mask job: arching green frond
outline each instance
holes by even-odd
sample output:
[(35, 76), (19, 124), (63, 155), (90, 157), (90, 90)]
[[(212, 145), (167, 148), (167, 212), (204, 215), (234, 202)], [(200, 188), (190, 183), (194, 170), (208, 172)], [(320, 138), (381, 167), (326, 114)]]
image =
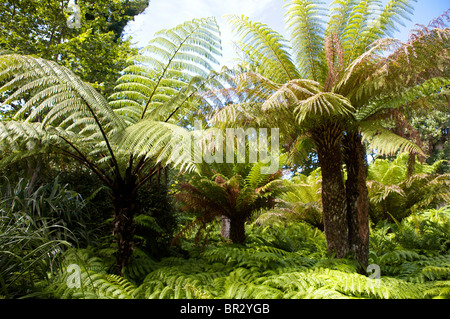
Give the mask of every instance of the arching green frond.
[(191, 144), (192, 132), (174, 124), (163, 122), (144, 119), (139, 121), (113, 136), (113, 140), (123, 152), (139, 157), (143, 156), (147, 158), (155, 157), (156, 162), (161, 162), (165, 164), (173, 164), (179, 167), (192, 169), (194, 165), (194, 160), (191, 153)]
[(326, 35), (328, 36), (335, 33), (340, 37), (344, 31), (354, 7), (358, 4), (358, 0), (335, 0), (331, 3), (330, 18), (326, 31)]
[[(93, 137), (98, 139), (95, 145), (102, 140), (105, 144), (107, 157), (111, 159), (115, 171), (119, 174), (119, 166), (114, 154), (113, 146), (109, 142), (110, 135), (124, 128), (126, 123), (113, 112), (105, 98), (91, 86), (85, 83), (71, 71), (54, 62), (28, 56), (12, 55), (0, 56), (1, 67), (15, 69), (10, 75), (13, 79), (10, 83), (17, 79), (25, 81), (19, 87), (11, 86), (7, 90), (21, 90), (26, 83), (31, 83), (37, 79), (49, 79), (49, 81), (44, 81), (38, 86), (31, 85), (26, 87), (26, 95), (25, 103), (19, 99), (21, 107), (15, 117), (19, 118), (27, 114), (26, 121), (40, 120), (49, 129), (60, 129), (62, 133), (78, 135), (76, 141), (82, 141), (81, 145), (76, 146), (61, 134), (51, 134), (67, 144), (72, 148), (73, 153), (67, 152), (72, 157), (91, 167), (97, 175), (104, 177), (93, 165), (92, 160), (88, 160), (80, 149), (82, 145), (93, 142), (89, 139)], [(70, 121), (67, 121), (68, 114), (71, 114)], [(72, 133), (69, 129), (75, 129)]]
[(409, 20), (414, 10), (412, 4), (413, 2), (417, 2), (417, 0), (390, 0), (383, 10), (367, 27), (362, 33), (358, 46), (353, 53), (353, 58), (365, 51), (368, 46), (377, 39), (384, 37), (392, 37), (395, 30), (398, 31), (397, 24), (404, 26), (402, 19)]
[(322, 82), (325, 76), (323, 56), (323, 46), (325, 29), (324, 24), (325, 10), (322, 2), (307, 0), (291, 0), (283, 6), (288, 9), (285, 14), (286, 22), (286, 28), (290, 35), (290, 40), (294, 54), (294, 60), (298, 68), (302, 78)]
[(292, 61), (288, 52), (289, 48), (281, 35), (264, 24), (258, 22), (254, 22), (244, 15), (239, 16), (231, 15), (226, 18), (232, 27), (233, 31), (240, 37), (241, 47), (245, 55), (250, 61), (254, 61), (264, 66), (262, 75), (278, 83), (282, 83), (299, 77), (297, 70)]
[[(203, 102), (202, 95), (203, 92), (211, 87), (215, 87), (219, 88), (223, 86), (218, 79), (222, 75), (213, 71), (206, 77), (195, 76), (191, 78), (189, 82), (182, 88), (178, 90), (170, 88), (160, 92), (164, 94), (155, 94), (153, 97), (159, 101), (150, 103), (150, 106), (152, 106), (144, 118), (149, 119), (160, 119), (161, 121), (168, 122), (179, 123), (179, 119), (183, 117), (188, 113), (193, 110), (195, 111), (199, 103)], [(170, 86), (170, 81), (166, 81)], [(204, 107), (206, 109), (205, 104)]]
[(77, 120), (82, 118), (96, 116), (98, 121), (99, 128), (106, 129), (112, 126), (119, 128), (124, 126), (123, 122), (113, 113), (105, 99), (89, 85), (84, 83), (72, 72), (54, 62), (28, 56), (12, 55), (5, 55), (0, 57), (2, 70), (7, 72), (13, 79), (2, 87), (2, 90), (14, 91), (3, 103), (9, 104), (18, 99), (22, 100), (26, 95), (26, 99), (17, 113), (16, 118), (25, 116), (28, 121), (34, 120), (39, 116), (44, 124), (55, 126), (60, 125), (63, 119), (69, 114), (76, 113), (80, 116)]
[(344, 52), (344, 57), (345, 65), (347, 65), (353, 61), (354, 57), (358, 56), (364, 52), (355, 52), (361, 40), (362, 34), (366, 29), (373, 18), (375, 13), (379, 6), (379, 0), (362, 0), (355, 6), (353, 8), (349, 17), (349, 19), (343, 32), (341, 38), (341, 42)]
[[(168, 110), (167, 106), (173, 101), (185, 100), (184, 95), (186, 90), (192, 90), (192, 82), (197, 77), (208, 78), (210, 73), (218, 62), (216, 56), (221, 54), (220, 32), (214, 18), (195, 19), (168, 30), (162, 30), (156, 33), (148, 46), (141, 49), (138, 56), (134, 57), (134, 65), (126, 68), (116, 87), (116, 92), (110, 98), (113, 107), (121, 106), (115, 112), (131, 117), (131, 122), (135, 123), (140, 119), (147, 118), (164, 121), (177, 106)], [(140, 111), (138, 105), (142, 106)]]
[(294, 110), (298, 124), (306, 123), (310, 120), (318, 119), (316, 118), (320, 117), (345, 116), (352, 116), (352, 114), (355, 109), (345, 97), (331, 92), (320, 92), (298, 103), (298, 106)]
[(363, 140), (367, 140), (370, 144), (371, 148), (375, 149), (381, 154), (389, 155), (390, 154), (394, 154), (398, 151), (403, 152), (410, 152), (420, 154), (425, 156), (421, 148), (411, 141), (405, 138), (401, 137), (397, 135), (391, 131), (378, 124), (369, 122), (360, 122), (359, 125), (363, 136)]
[(437, 102), (445, 100), (448, 98), (449, 92), (445, 89), (450, 83), (449, 79), (441, 77), (433, 78), (423, 83), (405, 90), (396, 96), (392, 96), (388, 95), (385, 97), (374, 100), (369, 104), (357, 110), (355, 117), (358, 121), (365, 120), (372, 116), (376, 116), (380, 111), (390, 109), (398, 109), (409, 105), (414, 108), (429, 109), (433, 108)]
[(320, 84), (314, 81), (310, 80), (303, 80), (297, 79), (288, 82), (284, 84), (263, 103), (263, 110), (272, 110), (287, 109), (295, 107), (303, 101), (312, 96), (319, 93), (321, 90)]

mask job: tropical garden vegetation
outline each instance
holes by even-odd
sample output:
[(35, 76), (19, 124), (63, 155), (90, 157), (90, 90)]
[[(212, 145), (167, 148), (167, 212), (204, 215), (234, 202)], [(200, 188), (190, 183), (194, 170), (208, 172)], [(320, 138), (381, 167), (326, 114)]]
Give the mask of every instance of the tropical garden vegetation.
[[(334, 0), (329, 8), (313, 0), (285, 0), (287, 39), (264, 24), (234, 14), (226, 17), (234, 32), (240, 60), (236, 66), (218, 68), (222, 47), (218, 25), (214, 17), (195, 19), (157, 33), (147, 46), (138, 50), (120, 36), (127, 21), (144, 10), (149, 1), (87, 2), (81, 7), (83, 28), (73, 30), (65, 25), (66, 16), (59, 1), (52, 1), (46, 9), (34, 1), (7, 1), (0, 15), (17, 18), (18, 23), (2, 22), (0, 46), (0, 298), (267, 298), (450, 298), (450, 227), (448, 149), (449, 97), (449, 10), (425, 26), (412, 30), (406, 43), (390, 38), (400, 22), (413, 14), (413, 0), (390, 0), (384, 8), (378, 1)], [(263, 171), (268, 162), (262, 158), (250, 162), (252, 146), (261, 154), (269, 148), (269, 143), (252, 143), (253, 136), (244, 134), (245, 154), (226, 148), (233, 161), (219, 160), (219, 152), (230, 128), (256, 133), (256, 129), (278, 128), (279, 142), (274, 172)], [(195, 123), (201, 123), (206, 129), (198, 130)]]

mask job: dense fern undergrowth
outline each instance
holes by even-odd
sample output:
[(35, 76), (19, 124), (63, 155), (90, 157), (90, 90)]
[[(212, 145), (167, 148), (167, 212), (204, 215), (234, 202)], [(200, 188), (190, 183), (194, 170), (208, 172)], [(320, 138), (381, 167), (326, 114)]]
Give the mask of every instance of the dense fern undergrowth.
[[(358, 266), (352, 257), (337, 259), (329, 257), (323, 232), (307, 223), (299, 222), (276, 222), (263, 224), (249, 223), (245, 227), (248, 235), (245, 245), (236, 245), (225, 241), (220, 237), (220, 224), (210, 225), (208, 242), (203, 245), (194, 245), (194, 236), (185, 238), (180, 244), (186, 255), (172, 255), (156, 261), (139, 249), (135, 249), (130, 263), (122, 278), (112, 273), (114, 263), (113, 250), (109, 248), (100, 249), (91, 247), (67, 250), (59, 267), (48, 279), (37, 282), (27, 297), (42, 298), (83, 298), (154, 299), (170, 299), (174, 298), (205, 299), (219, 298), (224, 299), (326, 298), (413, 299), (450, 298), (450, 210), (448, 206), (437, 210), (429, 210), (415, 214), (396, 223), (382, 222), (371, 227), (370, 251), (370, 263), (379, 266), (380, 276), (357, 273)], [(79, 285), (74, 285), (75, 273), (67, 268), (73, 264), (78, 265), (80, 270)]]

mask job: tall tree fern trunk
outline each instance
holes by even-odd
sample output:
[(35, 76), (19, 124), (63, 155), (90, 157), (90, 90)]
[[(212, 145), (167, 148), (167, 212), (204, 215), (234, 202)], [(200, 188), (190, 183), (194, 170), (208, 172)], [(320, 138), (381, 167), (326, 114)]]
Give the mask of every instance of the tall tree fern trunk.
[(339, 124), (334, 122), (328, 122), (316, 128), (312, 131), (312, 136), (316, 144), (319, 162), (322, 173), (322, 199), (324, 228), (329, 254), (335, 253), (337, 258), (341, 258), (345, 256), (349, 250), (347, 213), (345, 189), (341, 167), (342, 165), (341, 143), (342, 135), (342, 130)]
[(123, 269), (128, 263), (134, 248), (134, 240), (135, 226), (133, 218), (138, 214), (138, 207), (136, 204), (136, 195), (134, 183), (119, 182), (116, 188), (113, 192), (114, 216), (114, 220), (113, 233), (116, 237), (117, 247), (118, 249), (116, 257), (116, 264), (119, 275), (123, 276)]
[(356, 258), (365, 269), (368, 265), (369, 243), (369, 224), (368, 220), (369, 202), (368, 192), (366, 183), (367, 171), (367, 164), (365, 150), (359, 133), (354, 131), (347, 133), (343, 140), (344, 157), (344, 161), (346, 165), (347, 175), (346, 183), (347, 213), (349, 233), (349, 244), (350, 248), (354, 253)]

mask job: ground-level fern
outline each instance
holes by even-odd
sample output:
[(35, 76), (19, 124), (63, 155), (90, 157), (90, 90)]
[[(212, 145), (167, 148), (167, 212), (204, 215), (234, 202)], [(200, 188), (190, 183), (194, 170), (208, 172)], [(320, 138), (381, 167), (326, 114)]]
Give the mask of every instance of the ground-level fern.
[[(253, 230), (249, 227), (249, 240), (247, 245), (235, 245), (215, 240), (205, 247), (192, 248), (188, 257), (167, 257), (157, 261), (151, 259), (141, 251), (136, 250), (129, 267), (125, 273), (125, 278), (108, 273), (110, 259), (98, 257), (94, 249), (75, 250), (67, 253), (62, 269), (53, 279), (52, 284), (41, 287), (45, 297), (62, 298), (118, 298), (157, 299), (208, 299), (219, 298), (223, 299), (328, 298), (411, 299), (426, 298), (449, 298), (450, 253), (442, 255), (402, 249), (385, 252), (379, 256), (375, 253), (371, 254), (373, 262), (376, 258), (381, 268), (381, 278), (373, 279), (357, 272), (358, 266), (352, 259), (332, 259), (321, 253), (321, 237), (310, 230), (304, 230), (305, 225), (291, 224), (293, 225), (274, 225), (270, 228)], [(80, 287), (74, 287), (67, 284), (70, 274), (65, 267), (71, 264), (80, 265)], [(286, 237), (297, 229), (296, 239), (304, 241), (295, 247), (286, 243)]]

